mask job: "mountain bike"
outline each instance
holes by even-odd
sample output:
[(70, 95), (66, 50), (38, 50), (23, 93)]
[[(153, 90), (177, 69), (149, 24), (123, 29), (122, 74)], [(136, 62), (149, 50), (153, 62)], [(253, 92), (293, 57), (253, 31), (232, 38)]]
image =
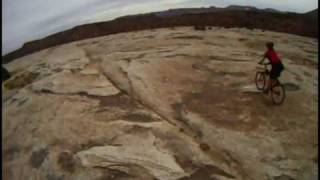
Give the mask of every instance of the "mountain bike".
[[(283, 103), (285, 98), (285, 91), (284, 87), (277, 78), (275, 82), (276, 83), (273, 83), (270, 89), (272, 101), (275, 105), (279, 105)], [(258, 67), (258, 71), (256, 73), (255, 80), (256, 86), (258, 90), (265, 90), (269, 78), (270, 72), (267, 67), (268, 64), (264, 63), (264, 68)]]

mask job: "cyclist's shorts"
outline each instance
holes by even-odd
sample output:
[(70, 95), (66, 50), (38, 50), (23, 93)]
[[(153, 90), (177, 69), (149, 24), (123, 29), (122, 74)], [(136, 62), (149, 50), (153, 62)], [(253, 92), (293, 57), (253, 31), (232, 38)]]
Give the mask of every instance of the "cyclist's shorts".
[(279, 64), (273, 64), (272, 67), (270, 74), (270, 77), (271, 79), (275, 79), (279, 77), (284, 68), (283, 64), (281, 63), (277, 63)]

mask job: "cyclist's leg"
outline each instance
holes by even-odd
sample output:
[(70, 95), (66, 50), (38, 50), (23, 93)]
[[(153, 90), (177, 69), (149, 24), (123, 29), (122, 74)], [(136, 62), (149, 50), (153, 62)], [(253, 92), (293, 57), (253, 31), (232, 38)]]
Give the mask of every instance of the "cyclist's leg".
[(264, 91), (264, 93), (268, 93), (268, 92), (272, 87), (272, 86), (275, 81), (275, 80), (277, 77), (276, 69), (273, 67), (272, 67), (271, 71), (270, 71), (268, 80), (267, 87)]
[(267, 85), (267, 87), (264, 91), (264, 93), (268, 93), (269, 91), (274, 85), (276, 81), (277, 80), (272, 77), (269, 77)]
[(270, 79), (272, 80), (270, 84), (271, 89), (272, 88), (278, 84), (279, 82), (278, 78), (279, 78), (282, 71), (282, 70), (279, 66), (279, 68), (277, 67), (275, 68), (274, 69), (273, 73), (270, 73)]
[(276, 78), (274, 79), (273, 80), (271, 85), (273, 86), (271, 86), (272, 88), (276, 86), (278, 83), (278, 78)]

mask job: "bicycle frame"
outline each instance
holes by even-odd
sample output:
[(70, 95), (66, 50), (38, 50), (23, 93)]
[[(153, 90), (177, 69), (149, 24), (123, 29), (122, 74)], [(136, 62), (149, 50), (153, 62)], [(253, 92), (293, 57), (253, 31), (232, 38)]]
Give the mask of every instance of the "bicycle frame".
[(260, 68), (260, 72), (262, 72), (267, 74), (271, 73), (270, 72), (267, 67), (267, 64), (264, 64), (264, 68)]
[[(273, 103), (278, 105), (283, 103), (283, 102), (285, 98), (285, 90), (283, 86), (278, 79), (277, 77), (276, 79), (272, 80), (274, 81), (271, 85), (270, 90)], [(268, 64), (263, 64), (264, 66), (264, 68), (260, 67), (256, 67), (258, 68), (258, 71), (256, 73), (256, 85), (258, 90), (262, 90), (264, 89), (266, 84), (269, 80), (270, 83), (270, 76), (269, 76), (271, 72), (267, 67)], [(280, 101), (276, 100), (278, 95), (279, 91), (278, 91), (274, 89), (276, 87), (280, 87), (280, 91), (284, 92), (283, 93)], [(262, 79), (264, 84), (262, 87), (259, 85), (258, 84), (258, 80), (257, 82), (258, 77), (263, 77)], [(259, 76), (260, 73), (263, 76)]]
[[(260, 71), (258, 72), (261, 72), (267, 75), (271, 74), (270, 73), (270, 70), (267, 68), (268, 64), (263, 64), (264, 66), (264, 68), (260, 68)], [(277, 79), (276, 78), (274, 84), (272, 84), (271, 89), (272, 91), (272, 88), (278, 85), (279, 84), (280, 84), (279, 80)], [(270, 79), (269, 76), (267, 76), (265, 77), (269, 80)]]

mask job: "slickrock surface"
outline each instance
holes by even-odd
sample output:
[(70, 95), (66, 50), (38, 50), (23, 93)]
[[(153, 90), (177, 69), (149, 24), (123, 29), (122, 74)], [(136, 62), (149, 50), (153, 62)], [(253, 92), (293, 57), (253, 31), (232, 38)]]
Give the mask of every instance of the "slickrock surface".
[[(317, 179), (317, 147), (317, 115), (318, 41), (315, 39), (275, 32), (234, 28), (228, 29), (215, 27), (207, 31), (195, 31), (190, 27), (182, 28), (147, 30), (113, 35), (80, 41), (44, 50), (18, 59), (5, 65), (8, 70), (13, 76), (3, 84), (3, 109), (2, 132), (3, 178), (12, 180), (31, 179), (66, 180), (80, 179), (159, 180), (276, 180), (285, 179), (304, 180)], [(273, 41), (282, 58), (285, 68), (280, 79), (286, 89), (286, 98), (284, 104), (280, 106), (273, 105), (270, 97), (256, 90), (254, 80), (257, 64), (265, 50), (265, 41)]]

